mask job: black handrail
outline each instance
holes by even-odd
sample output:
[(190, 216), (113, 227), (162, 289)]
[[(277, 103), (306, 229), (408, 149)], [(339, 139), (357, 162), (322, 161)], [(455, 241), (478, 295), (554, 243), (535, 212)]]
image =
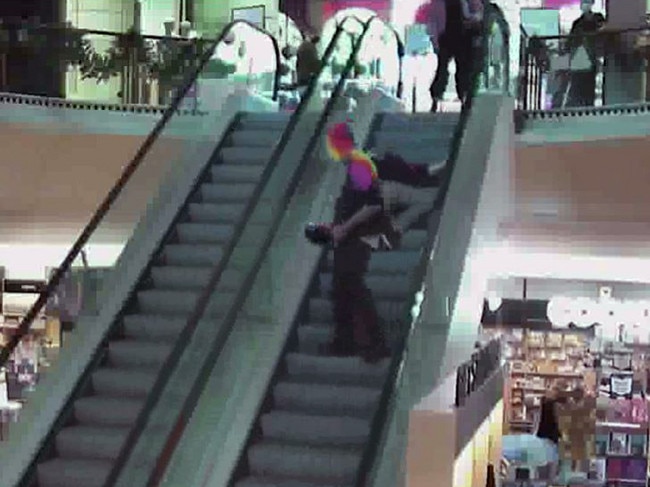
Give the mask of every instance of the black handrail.
[[(370, 434), (367, 440), (357, 472), (354, 487), (366, 487), (383, 438), (387, 430), (387, 424), (391, 409), (391, 404), (394, 399), (403, 365), (407, 354), (408, 342), (413, 332), (417, 318), (411, 318), (409, 324), (398, 341), (396, 348), (397, 352), (392, 357), (389, 366), (388, 376), (380, 397), (378, 406), (371, 421)], [(482, 67), (477, 65), (474, 70), (471, 90), (462, 108), (459, 120), (454, 131), (448, 162), (442, 173), (442, 183), (437, 193), (433, 206), (434, 212), (442, 209), (451, 183), (451, 176), (455, 167), (465, 129), (471, 110), (473, 99), (478, 89)], [(436, 234), (432, 237), (430, 228), (427, 242), (420, 256), (420, 260), (411, 279), (412, 284), (411, 288), (414, 298), (422, 289), (428, 266), (428, 262), (438, 243), (437, 224), (434, 225)], [(482, 50), (480, 59), (485, 62), (488, 49), (487, 41), (491, 16), (485, 16), (483, 20), (483, 29)], [(412, 301), (406, 306), (405, 315), (411, 317)], [(430, 219), (430, 225), (438, 216), (434, 214)]]
[[(352, 69), (362, 41), (373, 19), (363, 24), (364, 30), (359, 38), (334, 90), (321, 115), (297, 169), (292, 176), (283, 196), (281, 204), (277, 205), (270, 224), (270, 231), (266, 233), (252, 265), (215, 336), (209, 355), (202, 366), (197, 380), (193, 385), (178, 415), (173, 428), (167, 438), (147, 483), (147, 487), (155, 487), (160, 483), (207, 381), (214, 366), (236, 324), (236, 319), (269, 249), (278, 230), (281, 220), (305, 169), (319, 137)], [(292, 117), (273, 153), (262, 177), (262, 181), (267, 180), (277, 165), (281, 156), (311, 97), (318, 86), (318, 82), (332, 55), (340, 37), (345, 31), (345, 23), (356, 18), (350, 15), (340, 23), (323, 56), (319, 73), (312, 79), (298, 108)], [(223, 265), (218, 266), (212, 274), (209, 282), (202, 292), (186, 326), (187, 336), (181, 336), (177, 342), (186, 342), (202, 316), (226, 265), (223, 257)], [(265, 182), (257, 185), (256, 192), (251, 198), (246, 211), (251, 213), (261, 194)], [(158, 381), (167, 380), (175, 364), (171, 363), (161, 368), (170, 372), (160, 377)], [(145, 422), (152, 408), (141, 416)], [(242, 231), (250, 213), (242, 219)], [(231, 241), (236, 242), (237, 238), (233, 237)]]
[(238, 19), (229, 23), (207, 51), (203, 54), (197, 67), (185, 76), (185, 80), (174, 97), (170, 106), (163, 114), (137, 151), (132, 160), (128, 163), (115, 184), (110, 190), (83, 230), (62, 262), (57, 268), (38, 298), (25, 315), (15, 333), (6, 346), (0, 350), (0, 367), (4, 367), (9, 358), (24, 336), (28, 334), (33, 321), (47, 303), (60, 284), (65, 275), (70, 271), (72, 265), (121, 193), (175, 113), (179, 110), (180, 105), (185, 96), (198, 77), (218, 46), (232, 30), (235, 26), (243, 24), (269, 36), (273, 43), (276, 59), (275, 81), (273, 99), (277, 99), (280, 80), (280, 54), (277, 41), (272, 35), (252, 23), (245, 20)]
[(650, 28), (646, 26), (638, 27), (617, 29), (603, 28), (605, 29), (594, 32), (588, 32), (577, 34), (569, 34), (549, 36), (535, 36), (537, 35), (528, 36), (529, 40), (533, 38), (540, 41), (553, 40), (559, 40), (571, 38), (585, 38), (600, 37), (648, 31)]

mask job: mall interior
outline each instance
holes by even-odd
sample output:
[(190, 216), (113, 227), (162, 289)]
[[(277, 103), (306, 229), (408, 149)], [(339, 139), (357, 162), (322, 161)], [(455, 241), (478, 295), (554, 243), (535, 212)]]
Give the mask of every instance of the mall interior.
[[(650, 169), (642, 160), (650, 146), (650, 0), (483, 0), (470, 3), (483, 14), (474, 24), (470, 92), (460, 100), (454, 81), (461, 71), (452, 59), (448, 85), (433, 111), (430, 87), (443, 57), (435, 32), (438, 0), (27, 0), (0, 4), (0, 487), (536, 487), (569, 486), (637, 487), (650, 484), (648, 391), (650, 384)], [(336, 245), (306, 239), (308, 224), (336, 221), (336, 200), (359, 169), (389, 202), (392, 187), (408, 195), (383, 207), (393, 225), (414, 208), (423, 210), (390, 247), (373, 251), (365, 275), (389, 350), (379, 359), (330, 352), (339, 313), (333, 306), (341, 281)], [(388, 155), (436, 173), (435, 188), (393, 185), (353, 157), (348, 165), (334, 163), (329, 128), (344, 121), (376, 164)], [(305, 85), (297, 84), (298, 54), (318, 34), (319, 66)], [(352, 311), (349, 328), (362, 329), (366, 315)], [(590, 31), (575, 29), (585, 20), (596, 26)], [(553, 423), (556, 437), (541, 435)]]

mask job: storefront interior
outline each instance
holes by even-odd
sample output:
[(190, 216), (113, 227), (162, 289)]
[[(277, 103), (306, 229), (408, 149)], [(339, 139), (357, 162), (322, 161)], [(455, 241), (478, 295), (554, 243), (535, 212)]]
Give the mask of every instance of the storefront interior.
[(482, 341), (500, 340), (503, 365), (503, 441), (513, 443), (508, 438), (520, 435), (535, 435), (539, 424), (542, 398), (552, 396), (558, 390), (569, 397), (565, 405), (558, 406), (557, 417), (560, 433), (558, 448), (560, 461), (545, 463), (534, 455), (532, 445), (525, 447), (523, 456), (506, 458), (505, 450), (498, 468), (503, 486), (551, 486), (556, 485), (626, 487), (646, 485), (648, 477), (648, 371), (650, 359), (650, 285), (643, 283), (513, 278), (493, 280), (485, 300), (482, 321)]

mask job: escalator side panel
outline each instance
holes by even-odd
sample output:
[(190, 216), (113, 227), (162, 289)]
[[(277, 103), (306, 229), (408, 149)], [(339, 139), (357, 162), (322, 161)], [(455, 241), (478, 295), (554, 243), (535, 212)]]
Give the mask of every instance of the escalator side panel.
[[(198, 175), (221, 137), (216, 137), (214, 143), (202, 145), (201, 150), (206, 156), (200, 159), (201, 154), (191, 153), (181, 161), (176, 161), (163, 181), (158, 196), (149, 206), (133, 233), (101, 292), (102, 307), (98, 317), (80, 317), (75, 333), (71, 334), (69, 346), (63, 347), (57, 360), (43, 377), (21, 412), (21, 421), (12, 425), (12, 436), (0, 443), (0, 462), (3, 466), (2, 485), (13, 486), (17, 484), (71, 395), (81, 375), (96, 351), (103, 337), (113, 324), (153, 254), (159, 246), (176, 214), (179, 206), (185, 199), (193, 181)], [(228, 128), (238, 108), (235, 103), (224, 107), (224, 116), (214, 122), (210, 128), (213, 134), (223, 134)]]

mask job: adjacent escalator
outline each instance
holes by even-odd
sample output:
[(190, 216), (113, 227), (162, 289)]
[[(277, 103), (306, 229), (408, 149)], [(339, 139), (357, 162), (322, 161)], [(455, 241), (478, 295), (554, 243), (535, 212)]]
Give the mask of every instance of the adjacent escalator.
[[(73, 402), (70, 420), (56, 435), (54, 442), (56, 455), (38, 464), (38, 487), (85, 487), (103, 485), (164, 364), (195, 306), (200, 293), (208, 284), (212, 270), (224, 257), (224, 249), (235, 236), (235, 226), (244, 215), (247, 204), (254, 194), (268, 160), (269, 147), (281, 136), (289, 117), (283, 113), (253, 114), (245, 113), (238, 116), (180, 213), (167, 238), (136, 287), (134, 296), (115, 325), (115, 329), (89, 378), (87, 392)], [(207, 309), (206, 318), (221, 313), (222, 309)], [(232, 296), (223, 295), (223, 302), (227, 302)]]

